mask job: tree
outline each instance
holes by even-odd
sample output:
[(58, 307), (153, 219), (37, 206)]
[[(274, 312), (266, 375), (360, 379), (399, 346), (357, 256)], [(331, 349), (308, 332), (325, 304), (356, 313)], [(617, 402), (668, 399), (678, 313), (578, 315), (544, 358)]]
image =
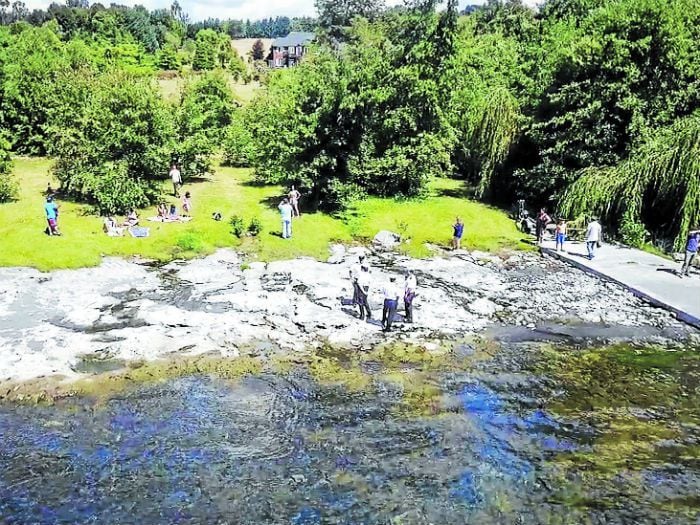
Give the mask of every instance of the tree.
[(385, 4), (383, 0), (315, 0), (315, 7), (318, 14), (318, 25), (322, 28), (326, 29), (333, 37), (340, 37), (344, 29), (350, 26), (351, 22), (354, 17), (361, 17), (371, 20), (375, 19), (385, 8)]
[(142, 207), (156, 200), (160, 192), (160, 181), (167, 176), (167, 168), (175, 152), (173, 125), (169, 111), (148, 79), (121, 72), (113, 72), (104, 75), (84, 74), (74, 81), (79, 82), (83, 101), (75, 110), (73, 118), (63, 124), (56, 135), (54, 151), (57, 158), (55, 172), (62, 185), (62, 189), (74, 197), (93, 203), (100, 212), (109, 214), (123, 212), (132, 207)]
[(256, 61), (264, 59), (266, 50), (264, 44), (262, 40), (258, 39), (253, 43), (251, 54), (252, 58)]
[(192, 64), (194, 70), (200, 71), (213, 69), (217, 63), (217, 52), (219, 45), (219, 38), (216, 32), (211, 29), (202, 29), (197, 33), (196, 40), (196, 48)]
[(0, 203), (9, 201), (17, 197), (17, 185), (11, 174), (12, 166), (12, 161), (10, 151), (10, 143), (0, 133)]
[(181, 64), (180, 59), (175, 48), (172, 44), (165, 44), (159, 52), (157, 57), (158, 67), (162, 70), (175, 70), (179, 69)]

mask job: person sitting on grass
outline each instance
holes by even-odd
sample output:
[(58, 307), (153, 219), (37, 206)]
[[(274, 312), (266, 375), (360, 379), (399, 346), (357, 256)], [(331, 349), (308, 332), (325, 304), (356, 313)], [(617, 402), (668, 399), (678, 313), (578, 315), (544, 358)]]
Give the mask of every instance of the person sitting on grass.
[(157, 209), (157, 217), (161, 219), (162, 220), (166, 218), (168, 214), (168, 210), (166, 204), (162, 202), (158, 204)]
[(167, 219), (174, 221), (179, 219), (179, 217), (177, 213), (177, 209), (175, 205), (171, 204), (168, 215)]
[(125, 221), (123, 225), (124, 226), (128, 228), (138, 225), (139, 221), (138, 215), (137, 215), (136, 211), (132, 208), (129, 212), (125, 219)]
[(189, 191), (187, 191), (182, 199), (182, 206), (183, 212), (182, 216), (185, 217), (189, 217), (192, 207), (191, 199), (191, 195)]
[(124, 228), (119, 226), (118, 225), (112, 216), (105, 218), (103, 226), (103, 229), (106, 234), (111, 237), (122, 236), (124, 232)]

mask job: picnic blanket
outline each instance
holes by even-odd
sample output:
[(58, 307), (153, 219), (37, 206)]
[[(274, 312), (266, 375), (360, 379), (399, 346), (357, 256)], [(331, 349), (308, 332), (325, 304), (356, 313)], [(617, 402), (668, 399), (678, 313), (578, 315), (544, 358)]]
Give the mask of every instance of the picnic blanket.
[(150, 228), (140, 227), (131, 227), (129, 230), (130, 235), (133, 237), (140, 238), (149, 237), (150, 232)]
[(173, 219), (166, 217), (161, 217), (156, 216), (147, 218), (148, 221), (153, 222), (171, 223), (174, 222), (188, 222), (192, 220), (192, 217), (178, 217)]

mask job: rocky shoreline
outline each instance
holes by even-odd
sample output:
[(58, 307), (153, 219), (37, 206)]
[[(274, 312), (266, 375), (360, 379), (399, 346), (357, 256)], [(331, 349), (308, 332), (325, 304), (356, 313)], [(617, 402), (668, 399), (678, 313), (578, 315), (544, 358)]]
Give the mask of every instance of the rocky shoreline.
[[(105, 259), (100, 267), (44, 273), (28, 268), (0, 268), (0, 382), (23, 381), (52, 375), (73, 379), (86, 375), (80, 364), (87, 360), (148, 361), (176, 356), (205, 354), (232, 357), (280, 352), (293, 353), (329, 345), (363, 350), (388, 339), (431, 347), (443, 340), (487, 333), (502, 340), (628, 340), (663, 341), (696, 338), (696, 331), (676, 320), (670, 313), (647, 305), (619, 287), (583, 273), (560, 262), (535, 253), (511, 252), (498, 256), (477, 252), (444, 254), (420, 261), (393, 253), (335, 246), (327, 263), (305, 258), (267, 263), (246, 263), (237, 252), (223, 249), (207, 257), (158, 266), (115, 258)], [(369, 298), (376, 316), (381, 316), (381, 286), (392, 276), (411, 268), (418, 277), (419, 294), (415, 302), (415, 324), (405, 324), (399, 318), (392, 333), (384, 334), (378, 322), (361, 322), (352, 307), (341, 305), (341, 299), (353, 295), (348, 273), (360, 253), (367, 253), (372, 269), (373, 289)]]

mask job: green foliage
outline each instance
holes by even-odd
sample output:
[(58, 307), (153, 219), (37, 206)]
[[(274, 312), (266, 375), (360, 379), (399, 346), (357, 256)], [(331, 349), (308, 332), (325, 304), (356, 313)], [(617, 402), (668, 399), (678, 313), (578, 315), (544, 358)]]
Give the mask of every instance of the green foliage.
[(75, 109), (74, 118), (56, 129), (53, 150), (57, 158), (55, 172), (66, 193), (93, 203), (103, 213), (123, 212), (134, 206), (141, 206), (156, 199), (158, 194), (158, 181), (165, 177), (174, 149), (172, 143), (173, 131), (172, 120), (164, 104), (148, 80), (120, 72), (103, 75), (86, 75), (81, 80), (83, 105)]
[(214, 69), (217, 63), (219, 48), (219, 36), (214, 30), (208, 29), (203, 29), (197, 33), (196, 40), (196, 47), (192, 63), (193, 69), (197, 71), (208, 70)]
[(189, 231), (180, 235), (177, 240), (176, 244), (181, 250), (191, 252), (201, 252), (204, 247), (204, 243), (200, 236), (195, 232)]
[(624, 243), (630, 246), (638, 248), (643, 247), (647, 240), (649, 235), (644, 225), (636, 220), (628, 213), (627, 215), (623, 217), (620, 225), (619, 232), (621, 238)]
[(243, 111), (235, 111), (232, 116), (232, 121), (226, 130), (223, 142), (223, 156), (224, 164), (228, 166), (239, 167), (250, 167), (255, 161), (256, 149), (253, 136), (248, 125), (245, 120), (246, 113)]
[(13, 163), (10, 154), (10, 143), (0, 134), (0, 203), (9, 201), (17, 198), (18, 186), (11, 173)]
[(263, 227), (261, 221), (257, 217), (253, 217), (250, 222), (248, 226), (248, 232), (251, 236), (255, 237), (259, 235), (263, 231)]
[(700, 111), (691, 116), (681, 119), (673, 125), (649, 134), (645, 140), (635, 149), (629, 159), (617, 166), (603, 169), (590, 169), (583, 172), (579, 179), (566, 190), (561, 201), (562, 211), (565, 215), (575, 216), (590, 212), (600, 213), (612, 224), (620, 224), (626, 234), (639, 230), (638, 224), (644, 224), (648, 229), (674, 237), (676, 248), (681, 248), (686, 232), (700, 222)]
[(181, 61), (176, 49), (172, 44), (165, 44), (158, 54), (157, 59), (158, 67), (162, 70), (175, 70), (179, 69), (181, 65)]
[(230, 220), (229, 223), (231, 227), (231, 232), (235, 237), (241, 238), (245, 232), (245, 224), (243, 219), (237, 215), (233, 215)]

